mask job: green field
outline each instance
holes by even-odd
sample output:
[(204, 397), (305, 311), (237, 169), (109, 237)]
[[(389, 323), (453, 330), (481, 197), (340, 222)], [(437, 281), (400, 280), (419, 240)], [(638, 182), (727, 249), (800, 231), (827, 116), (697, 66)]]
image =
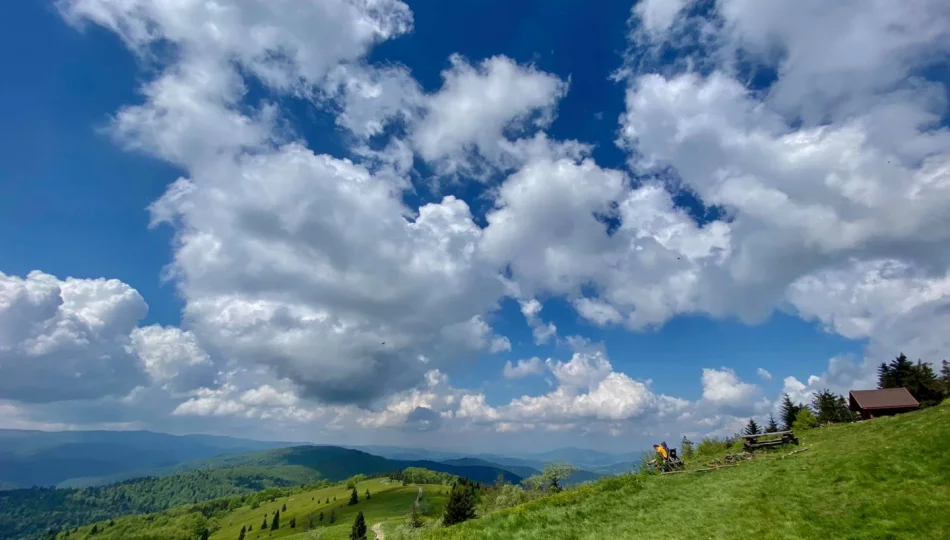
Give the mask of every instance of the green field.
[[(357, 513), (362, 510), (370, 532), (375, 523), (402, 523), (415, 500), (421, 495), (424, 519), (439, 518), (448, 496), (449, 486), (439, 485), (403, 485), (387, 478), (363, 480), (357, 484), (360, 499), (358, 505), (348, 506), (351, 491), (342, 484), (330, 487), (299, 492), (262, 503), (256, 508), (247, 505), (236, 508), (217, 517), (206, 518), (188, 506), (176, 508), (159, 514), (128, 516), (77, 528), (68, 534), (64, 531), (56, 538), (108, 540), (191, 540), (201, 537), (204, 530), (212, 531), (209, 540), (238, 540), (242, 526), (251, 528), (245, 535), (245, 540), (281, 538), (303, 540), (310, 537), (308, 524), (321, 534), (313, 536), (325, 540), (347, 539)], [(260, 530), (265, 516), (270, 527), (276, 510), (280, 510), (279, 530)], [(335, 523), (329, 524), (330, 511), (335, 512)], [(296, 518), (296, 527), (290, 527), (292, 518)], [(368, 501), (364, 498), (368, 489), (371, 497)], [(324, 521), (318, 520), (321, 510), (324, 514)]]
[(602, 480), (596, 484), (495, 513), (457, 526), (427, 532), (427, 539), (525, 540), (530, 539), (737, 539), (947, 539), (950, 532), (950, 401), (940, 406), (900, 416), (818, 429), (799, 434), (805, 452), (788, 456), (789, 449), (768, 453), (734, 468), (660, 476), (633, 475)]
[[(211, 540), (230, 540), (237, 539), (242, 526), (253, 525), (253, 530), (244, 537), (249, 540), (271, 538), (304, 538), (309, 516), (313, 515), (313, 527), (323, 529), (321, 540), (347, 539), (357, 512), (363, 511), (369, 528), (376, 523), (391, 521), (402, 521), (421, 490), (431, 516), (440, 515), (449, 490), (449, 486), (433, 485), (411, 485), (405, 486), (387, 479), (371, 479), (359, 483), (357, 488), (360, 495), (359, 505), (347, 506), (351, 491), (342, 486), (338, 486), (297, 494), (264, 504), (258, 508), (242, 507), (217, 520), (221, 529), (211, 535)], [(282, 508), (286, 503), (287, 511), (281, 511), (280, 521), (281, 527), (278, 531), (259, 531), (266, 513), (269, 524), (273, 517), (273, 512)], [(331, 510), (336, 512), (336, 522), (330, 526), (328, 521)], [(296, 516), (296, 528), (291, 529), (288, 522)], [(318, 521), (317, 515), (323, 510), (325, 516), (323, 522)], [(368, 501), (363, 499), (368, 488), (372, 498)], [(330, 504), (325, 504), (328, 496), (331, 500)]]

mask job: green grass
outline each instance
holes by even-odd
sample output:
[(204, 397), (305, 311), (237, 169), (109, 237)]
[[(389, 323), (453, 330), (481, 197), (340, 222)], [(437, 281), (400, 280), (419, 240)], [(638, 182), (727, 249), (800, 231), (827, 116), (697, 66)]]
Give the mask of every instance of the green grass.
[[(263, 503), (252, 509), (250, 505), (239, 507), (213, 518), (207, 518), (188, 506), (176, 508), (157, 514), (129, 516), (114, 519), (114, 523), (102, 522), (94, 524), (99, 533), (91, 535), (92, 524), (78, 528), (67, 537), (63, 531), (56, 538), (75, 540), (196, 540), (204, 529), (213, 531), (209, 540), (237, 540), (242, 526), (253, 525), (253, 530), (246, 534), (245, 540), (270, 539), (306, 540), (307, 536), (308, 515), (313, 514), (313, 528), (322, 532), (320, 540), (344, 540), (348, 538), (352, 524), (358, 512), (363, 511), (369, 529), (376, 523), (402, 523), (421, 487), (427, 510), (423, 517), (430, 519), (439, 517), (447, 500), (449, 487), (441, 485), (404, 485), (385, 479), (369, 479), (357, 484), (361, 500), (357, 505), (348, 506), (350, 491), (342, 484), (330, 487), (300, 492)], [(259, 530), (265, 515), (270, 526), (274, 511), (281, 509), (280, 527), (277, 531)], [(336, 513), (336, 523), (328, 524), (331, 509)], [(296, 517), (296, 528), (290, 528), (290, 519)], [(324, 511), (324, 521), (318, 521), (319, 511)], [(364, 499), (367, 488), (372, 496), (368, 501)]]
[[(241, 526), (253, 525), (253, 530), (245, 536), (246, 540), (281, 538), (295, 538), (299, 540), (306, 538), (307, 516), (313, 514), (313, 525), (323, 529), (321, 540), (347, 539), (357, 512), (363, 511), (368, 527), (380, 522), (402, 522), (422, 487), (424, 497), (429, 503), (429, 516), (439, 516), (447, 498), (448, 487), (439, 485), (405, 486), (387, 479), (371, 479), (359, 483), (357, 488), (360, 495), (359, 505), (347, 506), (350, 493), (343, 485), (300, 493), (261, 505), (254, 510), (247, 506), (235, 510), (217, 520), (220, 529), (210, 536), (210, 540), (237, 540)], [(286, 503), (287, 511), (281, 511), (279, 531), (259, 530), (266, 513), (269, 524), (272, 520), (274, 511), (280, 509)], [(332, 525), (328, 523), (331, 510), (336, 512), (336, 522)], [(289, 528), (289, 521), (296, 516), (296, 529)], [(318, 521), (317, 516), (322, 510), (325, 515), (323, 522)], [(367, 501), (364, 497), (368, 488), (372, 498)], [(330, 505), (325, 503), (327, 496), (331, 499)]]
[(772, 452), (734, 468), (661, 476), (631, 476), (607, 479), (572, 491), (485, 516), (460, 525), (428, 532), (427, 539), (516, 540), (644, 539), (859, 539), (950, 538), (950, 402), (934, 408), (895, 417), (812, 430), (799, 435), (805, 452), (785, 457), (789, 450)]

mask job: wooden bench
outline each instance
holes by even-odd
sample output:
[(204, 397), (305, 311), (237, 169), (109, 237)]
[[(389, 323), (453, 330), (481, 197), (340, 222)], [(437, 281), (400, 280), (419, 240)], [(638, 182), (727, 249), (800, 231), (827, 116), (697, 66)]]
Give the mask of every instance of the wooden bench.
[[(799, 441), (792, 431), (779, 431), (781, 432), (766, 433), (743, 436), (745, 450), (752, 450), (780, 446), (788, 444), (793, 444), (798, 445)], [(758, 440), (765, 438), (767, 440)]]

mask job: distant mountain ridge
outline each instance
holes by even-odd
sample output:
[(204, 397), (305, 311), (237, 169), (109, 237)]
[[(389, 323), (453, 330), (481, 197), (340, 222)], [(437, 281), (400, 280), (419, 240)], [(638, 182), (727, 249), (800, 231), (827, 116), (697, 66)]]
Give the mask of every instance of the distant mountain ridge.
[(463, 464), (450, 463), (431, 460), (395, 460), (348, 448), (324, 445), (303, 445), (240, 455), (228, 455), (180, 464), (170, 468), (166, 472), (181, 472), (191, 470), (242, 467), (267, 467), (300, 466), (319, 471), (322, 477), (330, 481), (342, 480), (358, 474), (374, 474), (399, 471), (409, 467), (423, 468), (438, 472), (443, 472), (467, 478), (474, 481), (488, 483), (494, 482), (500, 474), (507, 482), (518, 483), (525, 477), (494, 464), (477, 460)]
[(76, 431), (54, 432), (0, 429), (0, 486), (6, 489), (35, 486), (54, 486), (80, 478), (83, 485), (95, 484), (100, 478), (141, 476), (136, 472), (150, 469), (171, 466), (178, 463), (225, 454), (238, 454), (290, 446), (301, 443), (263, 441), (208, 435), (173, 435), (148, 431)]

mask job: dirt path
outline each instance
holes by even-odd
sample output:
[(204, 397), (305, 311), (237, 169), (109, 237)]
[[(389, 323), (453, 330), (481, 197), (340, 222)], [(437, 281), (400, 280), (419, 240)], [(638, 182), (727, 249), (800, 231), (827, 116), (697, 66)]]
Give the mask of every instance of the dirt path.
[[(375, 536), (375, 540), (384, 540), (384, 534), (382, 528), (382, 522), (373, 525), (372, 530)], [(423, 490), (421, 486), (418, 488), (418, 492), (416, 500), (414, 504), (418, 504), (423, 494)]]

